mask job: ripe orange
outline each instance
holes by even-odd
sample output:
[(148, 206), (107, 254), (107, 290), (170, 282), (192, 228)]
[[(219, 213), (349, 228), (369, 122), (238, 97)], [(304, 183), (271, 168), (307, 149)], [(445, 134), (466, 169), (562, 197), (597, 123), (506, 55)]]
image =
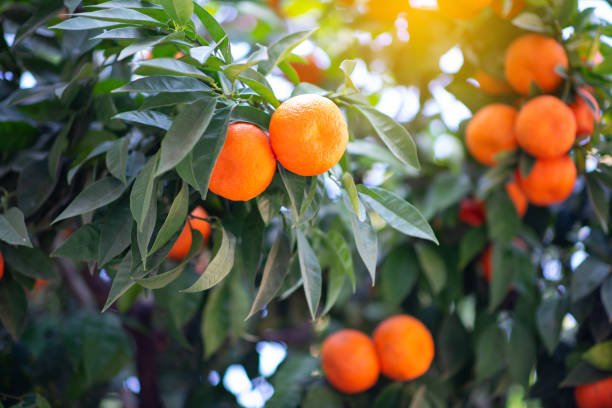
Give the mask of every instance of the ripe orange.
[(0, 280), (1, 280), (4, 274), (4, 260), (1, 250), (0, 252)]
[(549, 95), (543, 95), (530, 100), (520, 109), (516, 123), (516, 134), (518, 143), (523, 150), (536, 157), (557, 157), (567, 153), (574, 143), (576, 135), (576, 121), (572, 112), (560, 99)]
[(410, 8), (409, 0), (370, 0), (367, 2), (368, 8), (368, 16), (380, 21), (387, 22), (393, 22), (401, 12), (407, 12)]
[(491, 282), (492, 274), (492, 249), (491, 245), (488, 245), (482, 254), (481, 259), (481, 264), (483, 273), (485, 280), (489, 283)]
[(380, 366), (374, 345), (369, 337), (356, 330), (345, 329), (334, 333), (325, 339), (322, 345), (321, 354), (321, 362), (323, 371), (330, 384), (340, 391), (348, 394), (357, 393), (367, 390), (377, 382), (380, 372)]
[[(568, 105), (574, 115), (576, 122), (576, 136), (580, 137), (592, 134), (593, 132), (595, 123), (599, 121), (600, 113), (598, 103), (586, 87), (581, 87), (576, 94), (574, 103)], [(595, 107), (595, 113), (590, 106), (591, 105)], [(584, 100), (586, 99), (589, 101), (590, 105)]]
[(185, 54), (181, 51), (177, 51), (174, 55), (174, 59), (178, 59), (182, 58)]
[(459, 212), (459, 220), (473, 227), (477, 227), (483, 224), (485, 220), (486, 216), (486, 212), (484, 202), (478, 199), (465, 197), (460, 201)]
[(545, 206), (561, 202), (568, 198), (571, 194), (577, 177), (577, 171), (574, 163), (572, 159), (568, 154), (557, 158), (540, 158), (536, 160), (534, 165), (526, 179), (522, 177), (519, 170), (516, 173), (517, 182), (520, 188), (525, 194), (530, 202), (536, 205)]
[(213, 170), (210, 181), (209, 189), (219, 196), (235, 201), (247, 201), (262, 193), (272, 181), (276, 168), (276, 161), (267, 135), (257, 126), (247, 123), (233, 123), (228, 128), (225, 142)]
[(612, 407), (612, 377), (592, 383), (579, 386), (574, 389), (575, 398), (578, 408), (607, 408)]
[(469, 19), (474, 17), (484, 8), (491, 4), (492, 0), (438, 0), (437, 2), (440, 12), (453, 19)]
[(33, 290), (34, 292), (38, 292), (44, 289), (49, 284), (49, 280), (42, 279), (40, 278), (36, 278), (35, 281)]
[(505, 188), (506, 192), (510, 198), (513, 203), (517, 213), (522, 218), (526, 212), (528, 204), (527, 198), (516, 182), (517, 181), (511, 180), (506, 183)]
[(417, 319), (408, 315), (396, 315), (385, 320), (378, 325), (374, 332), (373, 338), (380, 361), (382, 373), (393, 380), (404, 381), (419, 377), (429, 369), (435, 353), (433, 339), (428, 329)]
[[(184, 227), (167, 256), (170, 259), (179, 261), (185, 258), (191, 247), (192, 241), (192, 234), (191, 229), (197, 230), (203, 235), (205, 245), (207, 243), (211, 232), (211, 227), (209, 223), (203, 220), (188, 217), (188, 219), (184, 226)], [(191, 213), (192, 216), (203, 218), (209, 217), (204, 209), (200, 206), (197, 206)]]
[(505, 59), (505, 75), (511, 86), (518, 92), (525, 95), (529, 93), (531, 81), (535, 82), (540, 89), (545, 92), (553, 92), (560, 84), (563, 78), (554, 70), (558, 65), (568, 69), (568, 59), (563, 46), (552, 38), (537, 34), (528, 34), (520, 37), (512, 42), (506, 52)]
[(269, 128), (272, 148), (279, 162), (288, 170), (302, 176), (311, 176), (321, 174), (332, 168), (341, 158), (348, 144), (348, 129), (346, 121), (340, 109), (329, 99), (315, 94), (305, 94), (290, 98), (279, 106), (272, 116)]
[(506, 81), (497, 78), (489, 74), (482, 70), (479, 70), (475, 73), (474, 78), (478, 83), (481, 90), (486, 93), (494, 95), (505, 94), (512, 92), (512, 89)]
[(515, 123), (517, 115), (517, 110), (511, 106), (500, 104), (490, 104), (479, 110), (470, 120), (466, 129), (466, 144), (468, 149), (474, 158), (481, 163), (487, 165), (495, 165), (496, 163), (494, 156), (501, 152), (514, 149), (517, 145), (515, 131)]
[(298, 75), (300, 82), (306, 82), (317, 85), (321, 83), (323, 79), (323, 72), (319, 66), (317, 65), (315, 56), (312, 53), (305, 57), (307, 63), (294, 62), (289, 64), (294, 68)]
[(504, 0), (493, 0), (492, 7), (495, 13), (499, 16), (510, 20), (517, 16), (525, 7), (525, 0), (511, 0), (511, 6), (509, 11), (504, 15)]

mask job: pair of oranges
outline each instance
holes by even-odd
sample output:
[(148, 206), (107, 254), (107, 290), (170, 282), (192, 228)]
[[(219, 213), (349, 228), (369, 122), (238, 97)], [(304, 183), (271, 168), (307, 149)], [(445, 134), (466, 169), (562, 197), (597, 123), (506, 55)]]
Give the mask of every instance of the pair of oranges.
[(330, 99), (314, 94), (303, 94), (289, 99), (281, 104), (272, 115), (269, 127), (270, 138), (257, 126), (247, 123), (232, 123), (228, 128), (225, 142), (212, 172), (209, 189), (218, 195), (234, 201), (247, 201), (262, 193), (271, 182), (275, 173), (277, 161), (288, 170), (302, 176), (312, 176), (321, 174), (332, 168), (341, 158), (348, 144), (348, 127), (342, 112)]
[[(519, 170), (515, 174), (516, 181), (511, 181), (505, 186), (520, 215), (525, 212), (527, 200), (535, 205), (546, 206), (563, 201), (571, 194), (577, 175), (575, 164), (568, 153), (577, 138), (586, 136), (593, 132), (594, 126), (599, 117), (597, 103), (588, 90), (582, 87), (576, 94), (574, 103), (568, 105), (552, 95), (543, 95), (531, 99), (518, 110), (511, 106), (497, 103), (486, 106), (477, 112), (470, 121), (466, 129), (466, 145), (471, 154), (481, 163), (489, 166), (496, 164), (495, 155), (519, 147), (537, 159), (528, 176), (524, 177)], [(562, 78), (557, 71), (557, 67), (568, 68), (568, 58), (562, 46), (552, 38), (536, 34), (529, 34), (518, 38), (509, 46), (505, 58), (505, 73), (509, 84), (517, 93), (527, 95), (533, 82), (544, 92), (554, 92), (561, 83)], [(590, 105), (596, 107), (595, 112), (591, 109)]]
[(373, 334), (373, 339), (361, 332), (355, 330), (343, 329), (327, 337), (322, 346), (321, 353), (321, 363), (324, 374), (330, 384), (340, 391), (348, 394), (362, 392), (370, 388), (376, 383), (381, 372), (390, 379), (401, 381), (412, 380), (422, 375), (429, 369), (435, 353), (434, 342), (430, 332), (420, 321), (410, 315), (396, 315), (385, 320), (378, 325)]

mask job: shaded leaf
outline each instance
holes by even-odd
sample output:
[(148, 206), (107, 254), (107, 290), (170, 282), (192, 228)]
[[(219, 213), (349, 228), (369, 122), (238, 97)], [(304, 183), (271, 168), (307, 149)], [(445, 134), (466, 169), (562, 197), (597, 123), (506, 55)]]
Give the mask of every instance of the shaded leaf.
[(435, 248), (422, 244), (416, 244), (415, 247), (416, 253), (420, 264), (434, 293), (437, 294), (446, 286), (447, 276), (446, 266), (442, 258)]
[(572, 301), (575, 302), (588, 295), (601, 285), (605, 279), (609, 276), (612, 269), (611, 265), (604, 262), (594, 256), (589, 256), (572, 272), (571, 287)]
[(10, 334), (15, 341), (19, 338), (25, 327), (28, 311), (28, 303), (23, 288), (13, 280), (5, 277), (0, 283), (0, 320), (2, 324)]
[(315, 319), (321, 296), (322, 284), (321, 268), (318, 260), (303, 231), (299, 229), (296, 231), (299, 263), (305, 295), (312, 319)]
[(165, 92), (169, 93), (190, 92), (210, 92), (210, 88), (205, 84), (197, 79), (189, 77), (166, 75), (158, 75), (156, 76), (141, 78), (135, 80), (113, 91), (114, 93), (121, 92), (131, 92), (152, 93)]
[(129, 137), (126, 136), (114, 142), (110, 149), (107, 151), (105, 159), (107, 168), (112, 175), (121, 181), (126, 185), (126, 174), (128, 154), (128, 150), (130, 141)]
[(4, 241), (11, 245), (21, 245), (29, 247), (33, 247), (32, 246), (24, 219), (23, 213), (17, 207), (11, 207), (4, 214), (0, 215), (0, 240)]
[(172, 126), (172, 122), (168, 116), (162, 113), (150, 110), (146, 111), (130, 111), (119, 113), (113, 116), (113, 119), (117, 119), (129, 121), (141, 124), (155, 127), (167, 130)]
[(86, 224), (72, 233), (51, 255), (53, 257), (62, 257), (69, 258), (75, 261), (95, 261), (98, 257), (98, 251), (100, 236), (100, 232), (98, 228), (91, 224)]
[(181, 189), (175, 198), (172, 204), (168, 214), (162, 226), (157, 234), (156, 238), (149, 252), (154, 253), (170, 240), (174, 234), (180, 230), (185, 224), (188, 210), (189, 198), (189, 189), (186, 183), (183, 183)]

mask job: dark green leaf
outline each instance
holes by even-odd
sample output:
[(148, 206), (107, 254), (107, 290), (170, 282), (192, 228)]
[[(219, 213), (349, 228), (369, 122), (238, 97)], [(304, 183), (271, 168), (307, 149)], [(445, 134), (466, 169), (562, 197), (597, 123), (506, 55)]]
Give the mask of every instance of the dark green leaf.
[(137, 222), (139, 231), (143, 231), (144, 226), (146, 219), (151, 217), (150, 213), (152, 197), (153, 197), (156, 189), (155, 171), (157, 167), (158, 155), (151, 157), (137, 177), (133, 185), (130, 196), (130, 208), (135, 221)]
[(207, 299), (202, 317), (201, 330), (201, 336), (203, 340), (205, 353), (205, 358), (209, 358), (213, 353), (219, 349), (228, 336), (231, 325), (230, 316), (230, 304), (231, 298), (229, 281), (225, 281), (211, 292)]
[(490, 196), (486, 201), (486, 210), (487, 226), (490, 239), (501, 243), (507, 243), (511, 241), (513, 237), (517, 234), (519, 226), (521, 225), (519, 217), (509, 196), (503, 191), (498, 191)]
[(518, 320), (514, 319), (512, 330), (510, 337), (507, 357), (508, 371), (513, 382), (521, 385), (527, 388), (529, 381), (531, 372), (536, 363), (537, 351), (537, 346), (533, 335), (529, 329), (522, 323)]
[(601, 287), (600, 293), (601, 301), (605, 308), (609, 321), (612, 321), (612, 276), (608, 276), (604, 282)]
[(415, 247), (416, 253), (420, 264), (434, 293), (437, 294), (446, 286), (447, 276), (446, 266), (442, 257), (434, 247), (422, 244), (416, 244)]
[(572, 273), (571, 287), (572, 301), (575, 302), (590, 294), (592, 292), (603, 283), (603, 282), (610, 274), (612, 267), (594, 256), (588, 256)]
[(230, 42), (222, 26), (216, 21), (214, 17), (198, 4), (194, 3), (194, 11), (199, 20), (200, 20), (210, 34), (214, 41), (218, 44), (226, 63), (232, 62), (232, 57), (230, 47)]
[(51, 255), (53, 257), (62, 257), (69, 258), (75, 261), (94, 261), (98, 259), (98, 251), (100, 236), (100, 232), (97, 227), (91, 224), (86, 224), (74, 232), (63, 242), (61, 246), (54, 251)]
[(475, 368), (476, 374), (476, 381), (483, 381), (501, 370), (504, 365), (504, 358), (507, 342), (505, 333), (495, 324), (490, 324), (480, 335), (477, 340), (475, 353), (476, 355), (476, 364)]
[(464, 235), (461, 240), (459, 248), (459, 268), (463, 270), (467, 265), (475, 256), (483, 251), (488, 239), (486, 232), (483, 226), (478, 228), (470, 228)]
[(202, 82), (194, 78), (181, 76), (161, 75), (156, 76), (141, 78), (128, 83), (120, 88), (114, 90), (113, 92), (132, 92), (151, 93), (166, 92), (170, 93), (195, 92), (210, 92), (210, 88)]
[(15, 341), (19, 338), (25, 327), (28, 311), (28, 303), (23, 288), (13, 280), (5, 277), (0, 283), (0, 321)]
[(57, 276), (54, 270), (53, 265), (47, 254), (39, 248), (30, 248), (22, 246), (5, 246), (2, 251), (6, 264), (16, 271), (24, 275), (34, 279), (39, 278), (47, 280), (56, 280)]
[(163, 107), (172, 106), (180, 104), (189, 104), (203, 98), (210, 98), (210, 96), (204, 93), (192, 92), (178, 92), (172, 93), (163, 91), (163, 92), (149, 97), (145, 99), (139, 110), (146, 110)]
[(78, 171), (81, 167), (91, 159), (102, 154), (107, 152), (113, 145), (113, 141), (106, 141), (101, 143), (95, 147), (83, 158), (77, 159), (68, 172), (67, 178), (69, 185)]
[(265, 131), (268, 129), (271, 118), (269, 114), (259, 109), (246, 105), (239, 105), (234, 108), (232, 112), (232, 120), (234, 121), (251, 123), (259, 127)]
[(351, 225), (353, 234), (358, 252), (368, 271), (372, 280), (372, 284), (374, 285), (375, 281), (378, 252), (377, 235), (368, 216), (364, 222), (361, 222), (356, 214), (351, 210), (351, 206), (346, 198), (344, 201), (346, 208), (350, 210)]
[(564, 299), (555, 294), (543, 300), (536, 310), (536, 322), (539, 334), (548, 352), (552, 355), (559, 341), (561, 330), (561, 323), (566, 310), (566, 305)]
[(135, 281), (131, 279), (132, 261), (132, 255), (129, 251), (124, 257), (119, 265), (115, 275), (105, 304), (102, 310), (102, 313), (106, 311), (109, 307), (135, 283)]
[(514, 278), (514, 273), (517, 268), (517, 264), (513, 255), (512, 251), (499, 244), (494, 244), (492, 247), (492, 271), (491, 281), (489, 287), (489, 311), (492, 312), (499, 306), (506, 296)]
[(114, 142), (110, 149), (107, 151), (105, 159), (107, 168), (112, 175), (118, 179), (124, 184), (126, 184), (126, 171), (130, 138), (126, 136)]
[(294, 408), (298, 406), (301, 399), (300, 395), (302, 390), (306, 385), (306, 380), (310, 378), (313, 371), (319, 368), (319, 360), (308, 355), (296, 354), (289, 357), (280, 367), (272, 379), (272, 384), (274, 388), (274, 395), (266, 402), (266, 408)]
[(160, 229), (152, 246), (150, 252), (154, 253), (170, 240), (175, 233), (184, 226), (187, 215), (189, 200), (189, 189), (186, 183), (183, 183), (181, 189), (176, 197), (175, 197), (165, 221)]
[(273, 91), (271, 87), (264, 76), (258, 72), (252, 69), (246, 69), (241, 75), (238, 79), (251, 88), (255, 92), (274, 107), (276, 108), (281, 104), (275, 96)]
[(109, 21), (105, 21), (82, 17), (75, 17), (64, 21), (56, 25), (48, 28), (55, 29), (66, 30), (71, 31), (90, 30), (113, 27), (120, 25), (121, 23)]
[[(110, 21), (116, 23), (134, 23), (148, 25), (161, 25), (161, 23), (153, 18), (147, 15), (133, 9), (115, 7), (89, 12), (85, 12), (77, 14), (78, 18), (91, 18), (99, 20)], [(60, 24), (51, 28), (59, 28)]]
[(446, 317), (442, 323), (438, 334), (436, 347), (439, 361), (444, 374), (443, 378), (450, 378), (460, 370), (467, 362), (471, 355), (470, 351), (471, 349), (470, 338), (461, 321), (455, 313)]
[(610, 210), (609, 204), (609, 200), (603, 187), (596, 175), (592, 173), (587, 173), (585, 179), (589, 200), (604, 232), (608, 233), (608, 226)]
[(158, 58), (154, 59), (137, 61), (138, 67), (135, 72), (135, 73), (143, 75), (176, 75), (195, 78), (209, 82), (213, 82), (213, 79), (195, 67), (182, 61), (172, 58)]
[(382, 264), (380, 282), (378, 286), (382, 297), (387, 303), (395, 307), (399, 306), (413, 288), (419, 275), (418, 261), (413, 251), (405, 247), (398, 246), (389, 253)]
[(299, 229), (296, 232), (297, 238), (298, 254), (303, 285), (306, 298), (312, 319), (315, 319), (321, 296), (322, 284), (321, 268), (318, 260), (303, 231)]
[(307, 390), (303, 401), (301, 405), (304, 408), (341, 408), (344, 406), (341, 398), (339, 394), (328, 387), (324, 385), (315, 385)]
[(100, 237), (98, 251), (98, 265), (101, 267), (105, 265), (115, 257), (125, 250), (129, 245), (131, 241), (131, 234), (133, 221), (130, 209), (126, 198), (111, 207), (101, 222), (100, 231)]
[(113, 119), (117, 119), (129, 121), (141, 124), (155, 127), (167, 130), (171, 127), (172, 123), (171, 119), (165, 114), (155, 111), (149, 110), (147, 111), (130, 111), (119, 113), (113, 116)]
[(559, 385), (559, 387), (575, 387), (581, 385), (587, 384), (606, 379), (610, 377), (610, 373), (607, 371), (602, 371), (598, 370), (586, 362), (580, 362), (574, 367)]
[(0, 215), (0, 240), (4, 241), (12, 245), (21, 245), (29, 247), (33, 247), (32, 246), (24, 219), (23, 213), (17, 207), (11, 207), (4, 214)]

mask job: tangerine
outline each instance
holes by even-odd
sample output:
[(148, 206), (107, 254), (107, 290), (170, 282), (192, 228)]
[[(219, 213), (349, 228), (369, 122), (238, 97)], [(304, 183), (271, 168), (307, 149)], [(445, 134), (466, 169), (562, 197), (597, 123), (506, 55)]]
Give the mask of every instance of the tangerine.
[(527, 198), (516, 182), (517, 181), (511, 180), (506, 183), (505, 188), (506, 192), (510, 198), (516, 210), (517, 214), (522, 218), (525, 214), (527, 209), (528, 203)]
[(461, 200), (459, 208), (459, 220), (473, 227), (477, 227), (483, 224), (485, 220), (486, 216), (485, 210), (485, 206), (483, 201), (477, 199), (465, 197)]
[(185, 258), (191, 247), (192, 243), (192, 229), (198, 230), (203, 235), (204, 245), (208, 242), (211, 232), (211, 227), (208, 222), (200, 219), (199, 218), (206, 218), (209, 216), (201, 206), (197, 206), (190, 214), (190, 215), (198, 218), (193, 218), (188, 217), (183, 229), (167, 256), (170, 259), (179, 261)]
[(307, 82), (313, 84), (320, 84), (323, 79), (323, 71), (317, 64), (315, 56), (312, 54), (310, 54), (305, 57), (306, 63), (298, 62), (294, 62), (290, 63), (296, 72), (301, 83), (302, 82)]
[(579, 386), (574, 389), (575, 398), (578, 408), (607, 408), (612, 407), (612, 377), (592, 383)]
[(267, 135), (255, 125), (247, 123), (234, 123), (229, 125), (224, 145), (214, 166), (209, 185), (209, 189), (218, 195), (233, 201), (247, 201), (262, 193), (272, 181), (276, 168), (276, 160)]
[(586, 87), (581, 87), (576, 94), (574, 103), (567, 105), (573, 113), (576, 123), (576, 136), (580, 137), (589, 135), (593, 133), (595, 123), (599, 121), (600, 115), (599, 105), (595, 99)]
[(536, 205), (545, 206), (561, 202), (568, 198), (571, 194), (577, 177), (577, 171), (573, 159), (568, 155), (554, 158), (538, 158), (527, 177), (522, 177), (521, 172), (517, 170), (516, 175), (517, 182), (520, 188), (525, 194), (529, 202)]
[(502, 104), (490, 104), (479, 110), (470, 120), (466, 129), (466, 144), (468, 149), (474, 158), (481, 163), (487, 165), (496, 165), (495, 155), (505, 151), (514, 149), (517, 145), (515, 131), (515, 123), (517, 115), (517, 110), (510, 106)]
[(486, 93), (494, 95), (506, 94), (512, 92), (512, 89), (509, 85), (505, 80), (499, 79), (489, 74), (482, 70), (479, 70), (475, 73), (474, 78), (478, 83), (481, 90)]

